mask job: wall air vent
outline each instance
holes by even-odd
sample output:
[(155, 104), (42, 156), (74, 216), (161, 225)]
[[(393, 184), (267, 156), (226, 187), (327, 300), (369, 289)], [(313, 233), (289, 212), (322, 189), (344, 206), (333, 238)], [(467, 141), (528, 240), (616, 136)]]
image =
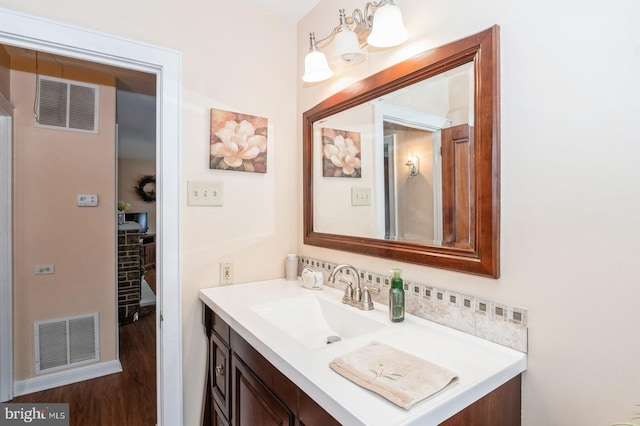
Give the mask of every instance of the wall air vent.
[(36, 126), (61, 130), (94, 133), (98, 133), (98, 104), (99, 86), (67, 80), (40, 76), (37, 94), (37, 111)]
[(35, 341), (35, 366), (36, 374), (47, 373), (76, 366), (99, 361), (99, 326), (98, 313), (46, 321), (42, 321), (34, 323)]

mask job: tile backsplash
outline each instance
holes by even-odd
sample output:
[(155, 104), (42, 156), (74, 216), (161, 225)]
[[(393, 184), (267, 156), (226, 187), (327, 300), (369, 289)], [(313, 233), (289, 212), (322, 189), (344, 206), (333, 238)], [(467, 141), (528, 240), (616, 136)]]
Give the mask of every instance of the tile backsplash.
[[(526, 309), (495, 302), (485, 299), (446, 290), (412, 280), (404, 280), (405, 298), (405, 309), (408, 313), (526, 353), (528, 349), (528, 313)], [(339, 273), (335, 283), (328, 282), (327, 277), (338, 264), (307, 257), (299, 257), (299, 273), (305, 268), (310, 268), (323, 273), (325, 280), (325, 285), (344, 290), (347, 285), (345, 281), (354, 282), (351, 271), (345, 270)], [(388, 304), (388, 290), (392, 276), (364, 270), (359, 270), (361, 286), (381, 288), (379, 293), (371, 292), (371, 296), (374, 301), (384, 304)]]

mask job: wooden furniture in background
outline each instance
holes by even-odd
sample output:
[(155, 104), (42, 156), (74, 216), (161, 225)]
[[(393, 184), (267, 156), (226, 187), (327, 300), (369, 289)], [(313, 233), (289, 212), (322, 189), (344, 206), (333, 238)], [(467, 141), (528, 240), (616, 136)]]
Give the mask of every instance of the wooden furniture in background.
[(143, 269), (147, 270), (155, 268), (156, 258), (156, 253), (155, 234), (143, 234), (141, 238), (143, 253)]

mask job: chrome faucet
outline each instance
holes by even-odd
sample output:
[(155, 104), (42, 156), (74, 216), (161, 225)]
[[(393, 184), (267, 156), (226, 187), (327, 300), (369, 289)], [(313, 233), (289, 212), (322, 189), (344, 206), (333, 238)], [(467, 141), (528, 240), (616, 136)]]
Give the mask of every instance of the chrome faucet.
[(335, 283), (335, 279), (337, 274), (340, 270), (347, 269), (351, 270), (356, 278), (357, 287), (354, 289), (351, 282), (349, 282), (344, 295), (342, 302), (354, 306), (360, 301), (361, 297), (361, 290), (359, 273), (355, 267), (351, 265), (347, 264), (340, 264), (334, 268), (328, 278), (328, 281)]
[(350, 281), (346, 287), (342, 302), (343, 303), (355, 306), (362, 310), (372, 310), (373, 306), (368, 289), (366, 288), (362, 289), (360, 281), (360, 276), (358, 270), (350, 264), (342, 264), (335, 267), (327, 279), (331, 282), (335, 284), (335, 277), (340, 270), (347, 269), (352, 271), (356, 278), (356, 285), (355, 290)]

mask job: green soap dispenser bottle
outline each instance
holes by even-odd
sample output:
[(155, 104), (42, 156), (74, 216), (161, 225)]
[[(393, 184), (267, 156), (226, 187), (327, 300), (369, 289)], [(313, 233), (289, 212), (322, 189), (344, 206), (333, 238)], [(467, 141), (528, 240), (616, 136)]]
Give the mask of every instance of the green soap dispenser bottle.
[(400, 322), (404, 320), (405, 308), (405, 299), (403, 283), (401, 276), (402, 269), (391, 269), (392, 275), (391, 284), (389, 292), (389, 317), (392, 322)]

